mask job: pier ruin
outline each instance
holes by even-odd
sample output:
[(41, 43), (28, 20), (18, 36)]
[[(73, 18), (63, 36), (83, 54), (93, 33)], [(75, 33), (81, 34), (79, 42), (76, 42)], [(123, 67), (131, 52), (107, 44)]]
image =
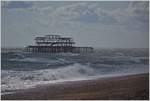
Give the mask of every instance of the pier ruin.
[(25, 48), (25, 51), (28, 52), (33, 52), (48, 53), (59, 53), (64, 52), (64, 53), (68, 52), (75, 53), (85, 53), (92, 52), (93, 50), (93, 48), (91, 47), (76, 47), (73, 38), (67, 37), (62, 37), (59, 35), (46, 35), (42, 37), (36, 37), (35, 40), (35, 45), (30, 45)]

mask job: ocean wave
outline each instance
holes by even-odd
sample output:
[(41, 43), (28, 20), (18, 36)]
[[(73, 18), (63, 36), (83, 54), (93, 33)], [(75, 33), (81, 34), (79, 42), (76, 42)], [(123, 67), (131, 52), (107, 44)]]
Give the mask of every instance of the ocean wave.
[(100, 64), (98, 66), (99, 68), (90, 67), (93, 66), (89, 63), (85, 64), (85, 65), (77, 63), (74, 64), (60, 68), (54, 69), (46, 69), (31, 71), (22, 71), (6, 70), (2, 70), (2, 82), (1, 86), (2, 88), (2, 92), (10, 91), (11, 90), (24, 89), (28, 88), (33, 87), (36, 85), (41, 84), (54, 82), (61, 81), (66, 81), (82, 79), (87, 79), (91, 77), (103, 77), (111, 75), (111, 76), (115, 75), (115, 76), (119, 75), (123, 75), (136, 74), (148, 72), (148, 66), (146, 65), (130, 65), (116, 66), (112, 65)]
[(124, 65), (129, 64), (134, 64), (132, 63), (137, 64), (141, 64), (145, 62), (143, 61), (146, 61), (150, 58), (146, 57), (139, 57), (125, 56), (111, 56), (113, 57), (108, 56), (105, 56), (101, 57), (101, 60), (97, 62), (99, 63), (112, 64), (112, 65), (115, 64), (126, 64)]
[(53, 83), (70, 81), (75, 80), (86, 80), (90, 78), (103, 77), (111, 76), (128, 75), (133, 74), (146, 73), (149, 71), (148, 64), (149, 58), (146, 52), (146, 56), (145, 53), (141, 52), (138, 54), (134, 52), (129, 53), (124, 51), (123, 52), (106, 51), (105, 50), (100, 52), (89, 54), (75, 54), (69, 53), (53, 54), (33, 53), (29, 54), (23, 53), (16, 53), (18, 54), (10, 53), (2, 54), (2, 62), (1, 81), (2, 93), (5, 92), (9, 92), (14, 91), (18, 89), (24, 89), (28, 88), (33, 87), (39, 84)]
[(39, 82), (47, 82), (55, 80), (71, 79), (76, 78), (80, 78), (94, 75), (94, 73), (93, 69), (89, 67), (89, 65), (74, 64), (72, 65), (66, 66), (65, 68), (53, 69), (38, 70), (34, 71), (18, 71), (6, 70), (2, 70), (2, 91), (11, 90), (21, 89), (30, 87), (34, 85), (39, 84)]
[(100, 56), (95, 54), (93, 55), (82, 55), (70, 53), (61, 53), (61, 55), (55, 54), (56, 55), (44, 54), (46, 55), (40, 54), (24, 54), (18, 53), (20, 54), (15, 55), (15, 57), (11, 58), (9, 58), (9, 61), (21, 62), (38, 63), (46, 63), (48, 65), (54, 65), (61, 64), (59, 65), (66, 64), (70, 64), (79, 62), (86, 63), (88, 62), (93, 63), (110, 64), (133, 64), (131, 63), (138, 64), (145, 63), (149, 64), (147, 62), (149, 58), (147, 57), (140, 57), (126, 56), (122, 54), (124, 53), (117, 53), (117, 55), (113, 56)]
[(27, 57), (25, 58), (20, 58), (22, 59), (18, 58), (13, 58), (8, 60), (10, 61), (14, 61), (21, 62), (25, 62), (38, 63), (46, 63), (50, 65), (51, 64), (65, 63), (69, 63), (70, 62), (62, 58), (56, 59), (40, 58), (38, 57)]

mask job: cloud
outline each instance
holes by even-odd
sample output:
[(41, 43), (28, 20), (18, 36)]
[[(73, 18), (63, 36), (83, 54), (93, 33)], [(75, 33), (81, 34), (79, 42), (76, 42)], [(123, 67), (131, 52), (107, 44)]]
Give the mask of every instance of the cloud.
[(9, 9), (14, 9), (23, 8), (27, 8), (32, 7), (32, 2), (22, 1), (2, 1), (2, 7)]
[(44, 7), (39, 9), (39, 11), (43, 13), (44, 16), (48, 16), (50, 20), (51, 19), (55, 19), (58, 21), (62, 21), (62, 20), (67, 22), (72, 21), (76, 22), (77, 21), (83, 23), (93, 23), (110, 24), (114, 24), (123, 25), (128, 24), (126, 25), (133, 23), (137, 23), (142, 24), (140, 23), (147, 22), (148, 20), (148, 2), (130, 2), (128, 6), (124, 9), (116, 8), (118, 9), (109, 10), (101, 7), (100, 4), (96, 3), (83, 2), (79, 2), (74, 4), (68, 5), (67, 5), (54, 9), (51, 7)]
[[(72, 36), (80, 43), (90, 44), (91, 42), (87, 40), (94, 40), (93, 43), (92, 45), (104, 45), (111, 46), (113, 43), (114, 47), (118, 44), (118, 47), (124, 44), (127, 46), (131, 43), (130, 47), (135, 45), (136, 47), (140, 47), (141, 43), (146, 45), (145, 38), (147, 39), (148, 27), (148, 13), (149, 15), (148, 6), (148, 2), (125, 2), (121, 3), (125, 6), (114, 7), (117, 6), (117, 2), (112, 4), (110, 3), (107, 5), (106, 1), (104, 6), (101, 1), (99, 2), (78, 2), (72, 3), (68, 2), (62, 3), (40, 2), (28, 2), (32, 4), (32, 5), (23, 8), (15, 6), (13, 6), (10, 8), (6, 5), (10, 5), (10, 2), (5, 2), (7, 3), (2, 5), (7, 7), (4, 8), (9, 10), (2, 12), (2, 18), (6, 17), (3, 22), (5, 25), (5, 29), (4, 33), (10, 36), (9, 33), (12, 33), (15, 41), (16, 36), (20, 36), (23, 41), (24, 36), (28, 39), (24, 40), (30, 42), (31, 38), (31, 33), (35, 33), (35, 35), (40, 35), (50, 33), (48, 32), (64, 33), (68, 35)], [(125, 41), (129, 39), (128, 43)], [(115, 8), (112, 9), (111, 5)], [(52, 5), (56, 3), (58, 5)], [(85, 38), (86, 35), (86, 40)]]
[[(36, 20), (37, 19), (38, 22), (44, 25), (59, 23), (69, 23), (78, 22), (87, 24), (95, 23), (99, 24), (103, 24), (110, 25), (108, 24), (115, 25), (125, 25), (129, 26), (135, 24), (137, 24), (135, 26), (144, 24), (148, 22), (148, 12), (149, 14), (148, 7), (149, 7), (148, 2), (136, 1), (130, 1), (126, 8), (107, 9), (103, 7), (102, 9), (100, 2), (81, 2), (71, 3), (67, 5), (66, 4), (68, 3), (64, 3), (64, 5), (59, 6), (55, 7), (50, 5), (44, 6), (40, 6), (40, 3), (36, 2), (25, 2), (21, 1), (17, 2), (13, 1), (11, 2), (4, 2), (4, 7), (12, 9), (13, 8), (17, 8), (15, 9), (22, 8), (31, 8), (29, 9), (22, 9), (22, 10), (35, 13), (34, 14)], [(48, 3), (46, 4), (51, 4), (49, 3)]]

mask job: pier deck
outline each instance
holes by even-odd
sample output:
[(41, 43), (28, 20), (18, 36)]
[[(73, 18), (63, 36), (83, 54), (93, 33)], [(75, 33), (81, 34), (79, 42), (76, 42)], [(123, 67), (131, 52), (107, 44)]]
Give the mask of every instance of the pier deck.
[(33, 52), (48, 53), (55, 53), (66, 52), (79, 53), (92, 52), (93, 50), (93, 48), (91, 47), (74, 47), (62, 46), (64, 47), (60, 46), (28, 46), (28, 48), (27, 46), (25, 50), (28, 52)]

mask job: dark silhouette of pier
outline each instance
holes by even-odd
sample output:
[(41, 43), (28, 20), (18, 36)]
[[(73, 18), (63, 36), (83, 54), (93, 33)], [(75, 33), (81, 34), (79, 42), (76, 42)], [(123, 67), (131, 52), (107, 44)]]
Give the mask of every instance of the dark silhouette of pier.
[(74, 38), (66, 37), (62, 37), (59, 35), (46, 35), (43, 37), (36, 37), (35, 40), (35, 45), (30, 45), (25, 48), (25, 51), (28, 52), (33, 52), (48, 53), (59, 53), (63, 52), (66, 53), (64, 52), (80, 53), (85, 53), (92, 52), (93, 50), (93, 48), (91, 47), (78, 47), (74, 46), (75, 44), (74, 40), (72, 39)]

